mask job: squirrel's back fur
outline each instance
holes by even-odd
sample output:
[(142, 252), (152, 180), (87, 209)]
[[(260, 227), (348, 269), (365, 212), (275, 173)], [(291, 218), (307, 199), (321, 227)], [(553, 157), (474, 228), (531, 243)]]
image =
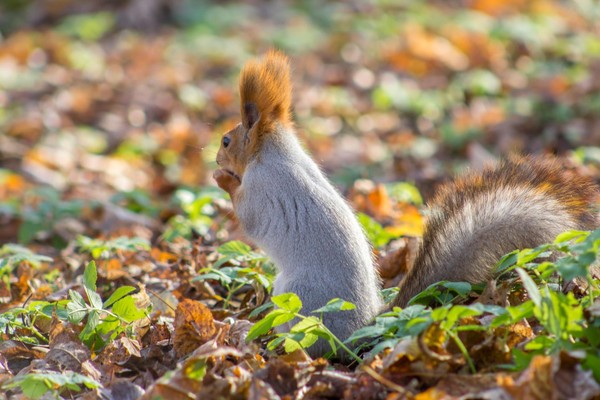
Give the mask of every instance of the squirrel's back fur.
[(591, 180), (576, 174), (565, 172), (557, 162), (532, 157), (503, 161), (499, 166), (486, 169), (482, 172), (466, 174), (441, 189), (432, 201), (422, 244), (413, 267), (400, 283), (400, 292), (391, 305), (404, 307), (410, 299), (431, 284), (443, 280), (481, 283), (491, 278), (494, 266), (503, 255), (517, 249), (530, 248), (553, 240), (561, 232), (571, 229), (589, 230), (598, 227), (598, 217), (592, 207), (598, 195), (597, 188)]

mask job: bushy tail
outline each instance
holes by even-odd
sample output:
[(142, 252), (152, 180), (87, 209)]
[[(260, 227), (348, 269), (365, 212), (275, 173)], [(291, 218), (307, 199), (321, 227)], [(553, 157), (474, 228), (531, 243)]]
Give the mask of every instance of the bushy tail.
[(290, 78), (290, 69), (287, 57), (278, 51), (270, 50), (262, 60), (252, 60), (245, 65), (241, 73), (240, 83), (241, 111), (243, 125), (248, 129), (254, 128), (257, 133), (262, 134), (271, 132), (276, 123), (287, 125), (291, 122), (290, 112), (292, 88)]
[(399, 293), (391, 305), (404, 307), (410, 299), (431, 284), (443, 280), (483, 283), (493, 275), (494, 266), (502, 256), (516, 249), (531, 248), (553, 240), (561, 232), (571, 229), (589, 230), (597, 228), (599, 223), (595, 205), (598, 200), (598, 188), (590, 179), (565, 171), (557, 162), (529, 157), (522, 159), (514, 159), (503, 163), (497, 168), (489, 168), (478, 174), (468, 174), (441, 189), (430, 206), (431, 212), (426, 228), (422, 245), (414, 265), (401, 283)]

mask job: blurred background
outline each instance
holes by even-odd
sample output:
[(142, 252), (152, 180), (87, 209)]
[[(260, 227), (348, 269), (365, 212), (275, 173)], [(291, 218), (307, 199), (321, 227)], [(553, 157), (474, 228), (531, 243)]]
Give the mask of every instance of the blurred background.
[[(155, 202), (170, 198), (177, 189), (214, 184), (210, 178), (221, 134), (239, 122), (237, 82), (242, 63), (275, 46), (291, 57), (294, 85), (294, 116), (300, 137), (323, 168), (343, 190), (362, 177), (378, 182), (405, 181), (415, 185), (427, 200), (438, 184), (469, 166), (476, 167), (514, 152), (568, 156), (574, 167), (600, 177), (600, 2), (593, 0), (485, 0), (401, 1), (381, 0), (336, 2), (311, 0), (283, 1), (123, 0), (1, 0), (0, 9), (0, 217), (5, 224), (30, 219), (30, 235), (17, 224), (22, 241), (40, 234), (45, 214), (32, 219), (32, 212), (39, 212), (39, 198), (55, 198), (53, 216), (80, 206), (80, 199), (112, 202), (154, 217), (164, 211)], [(0, 241), (16, 236), (16, 231), (4, 228)]]

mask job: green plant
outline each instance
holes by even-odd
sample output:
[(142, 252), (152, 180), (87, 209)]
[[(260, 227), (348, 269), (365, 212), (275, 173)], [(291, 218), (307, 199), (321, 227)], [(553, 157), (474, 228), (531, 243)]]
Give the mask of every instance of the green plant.
[(0, 332), (12, 338), (21, 342), (31, 344), (43, 344), (48, 342), (44, 332), (39, 329), (40, 323), (45, 322), (46, 326), (52, 319), (53, 313), (61, 320), (67, 320), (67, 313), (66, 308), (69, 300), (63, 300), (57, 302), (37, 301), (33, 301), (22, 307), (15, 307), (8, 310), (0, 315)]
[(30, 373), (13, 378), (2, 386), (6, 389), (15, 388), (20, 388), (25, 396), (30, 399), (38, 399), (45, 395), (48, 391), (53, 391), (58, 399), (61, 393), (68, 391), (77, 392), (81, 392), (81, 384), (87, 388), (92, 389), (98, 388), (102, 386), (100, 383), (88, 377), (71, 371), (61, 373), (55, 372), (40, 372)]
[(464, 299), (468, 296), (472, 289), (472, 285), (467, 282), (458, 282), (440, 281), (429, 286), (420, 293), (413, 297), (409, 302), (409, 304), (419, 304), (432, 305), (436, 304), (445, 305), (455, 302), (459, 298)]
[[(513, 252), (503, 257), (498, 264), (497, 274), (507, 279), (513, 291), (526, 291), (529, 299), (520, 304), (506, 307), (478, 304), (453, 306), (452, 302), (459, 298), (464, 299), (471, 290), (471, 285), (465, 282), (442, 282), (432, 285), (412, 299), (405, 309), (398, 308), (377, 317), (374, 324), (358, 330), (345, 342), (363, 341), (363, 347), (371, 347), (372, 354), (395, 345), (404, 338), (418, 337), (434, 323), (447, 340), (453, 340), (473, 372), (475, 366), (459, 337), (459, 332), (470, 330), (491, 330), (504, 326), (509, 326), (525, 319), (539, 327), (537, 336), (513, 352), (513, 364), (505, 367), (519, 370), (525, 368), (535, 354), (552, 354), (562, 351), (578, 351), (584, 354), (582, 364), (600, 381), (600, 317), (595, 300), (600, 292), (597, 279), (593, 279), (590, 273), (590, 266), (596, 264), (600, 254), (600, 229), (592, 232), (571, 231), (559, 235), (553, 243)], [(561, 281), (570, 281), (577, 278), (587, 282), (587, 295), (578, 299), (571, 293), (564, 294), (559, 291)], [(493, 315), (492, 320), (484, 325), (464, 323), (466, 317), (478, 317), (484, 314)], [(561, 255), (554, 261), (549, 261), (550, 254)], [(439, 307), (431, 309), (425, 305), (440, 303)]]
[(228, 307), (233, 296), (246, 285), (250, 285), (255, 287), (259, 286), (270, 292), (274, 275), (273, 268), (267, 263), (268, 259), (265, 255), (254, 252), (247, 244), (237, 241), (231, 241), (217, 248), (217, 252), (223, 256), (210, 267), (201, 269), (198, 276), (192, 281), (216, 280), (225, 288), (227, 294), (224, 300), (224, 307)]
[(41, 199), (36, 207), (26, 206), (21, 208), (19, 213), (23, 221), (20, 226), (18, 234), (19, 243), (26, 244), (32, 241), (40, 234), (44, 232), (51, 232), (55, 224), (62, 219), (70, 217), (79, 217), (84, 204), (82, 200), (61, 200), (60, 193), (53, 189), (45, 187), (41, 187), (34, 190), (29, 194), (33, 197)]
[(41, 263), (53, 261), (52, 258), (34, 253), (29, 249), (21, 245), (8, 243), (0, 247), (0, 271), (4, 268), (13, 268), (22, 262), (26, 262), (37, 268), (39, 267)]
[(267, 347), (271, 350), (282, 344), (285, 351), (289, 353), (299, 349), (304, 349), (310, 347), (320, 338), (328, 342), (332, 350), (333, 354), (337, 354), (338, 347), (342, 349), (356, 361), (362, 364), (362, 359), (324, 325), (322, 319), (322, 314), (328, 312), (337, 312), (354, 309), (355, 305), (337, 298), (330, 301), (323, 307), (313, 311), (312, 314), (321, 314), (321, 317), (301, 315), (302, 303), (299, 297), (292, 293), (285, 293), (271, 298), (272, 302), (280, 308), (271, 311), (261, 320), (256, 323), (248, 332), (247, 341), (251, 341), (267, 333), (273, 328), (287, 323), (295, 319), (297, 320), (288, 332), (276, 333), (274, 339), (270, 340)]
[(469, 330), (479, 330), (484, 329), (481, 325), (469, 324), (460, 324), (461, 319), (468, 317), (479, 316), (485, 313), (496, 315), (503, 315), (506, 311), (501, 307), (480, 304), (466, 305), (458, 305), (446, 304), (432, 310), (421, 304), (415, 304), (402, 309), (398, 308), (376, 317), (375, 324), (360, 329), (353, 333), (345, 342), (350, 343), (360, 340), (370, 339), (370, 343), (366, 340), (362, 347), (372, 347), (371, 353), (375, 354), (386, 348), (393, 347), (404, 338), (417, 337), (433, 324), (436, 324), (442, 335), (448, 340), (453, 340), (461, 352), (471, 370), (475, 373), (475, 367), (464, 345), (459, 337), (459, 332)]
[(216, 188), (205, 188), (197, 193), (186, 189), (181, 189), (177, 190), (174, 196), (174, 201), (183, 211), (185, 215), (176, 215), (169, 220), (167, 228), (161, 237), (167, 241), (172, 241), (178, 237), (191, 238), (194, 232), (199, 235), (206, 235), (213, 223), (213, 218), (216, 212), (214, 206), (214, 200), (224, 198), (225, 194)]
[(160, 207), (153, 201), (149, 193), (140, 189), (136, 189), (131, 191), (117, 193), (111, 197), (111, 202), (122, 206), (133, 212), (147, 215), (152, 217), (156, 217), (160, 211)]
[(77, 291), (69, 290), (69, 296), (70, 300), (66, 307), (68, 320), (76, 325), (86, 319), (85, 325), (80, 334), (80, 338), (88, 347), (96, 349), (103, 347), (108, 341), (112, 340), (129, 328), (131, 323), (147, 316), (147, 310), (140, 310), (137, 306), (134, 298), (130, 295), (136, 288), (129, 286), (122, 286), (115, 290), (109, 298), (103, 302), (100, 296), (96, 291), (97, 272), (95, 263), (92, 261), (86, 266), (83, 277), (83, 286), (87, 301)]
[(112, 252), (129, 251), (150, 250), (150, 243), (145, 239), (137, 237), (130, 238), (128, 237), (120, 237), (109, 240), (94, 239), (84, 236), (78, 236), (76, 243), (80, 251), (89, 253), (94, 258), (109, 258)]
[(385, 186), (389, 194), (390, 198), (396, 201), (403, 202), (411, 203), (419, 206), (423, 204), (423, 199), (418, 189), (414, 184), (406, 182), (393, 182), (395, 183), (386, 184)]
[(10, 288), (10, 278), (15, 268), (22, 262), (26, 262), (35, 268), (39, 268), (40, 264), (46, 262), (51, 262), (52, 258), (34, 253), (27, 248), (17, 244), (12, 244), (8, 243), (0, 247), (0, 279), (3, 281), (7, 288)]
[(60, 32), (87, 41), (96, 41), (100, 39), (108, 32), (112, 29), (115, 23), (115, 16), (108, 12), (97, 12), (88, 14), (69, 16), (64, 19), (57, 29)]
[(359, 222), (362, 226), (369, 240), (375, 248), (381, 247), (387, 244), (389, 241), (398, 237), (398, 235), (390, 232), (376, 221), (367, 215), (363, 213), (358, 213), (357, 217)]
[[(492, 322), (492, 326), (513, 323), (523, 318), (534, 319), (542, 329), (541, 333), (523, 347), (523, 351), (515, 354), (517, 367), (527, 366), (530, 359), (537, 354), (551, 354), (561, 351), (578, 351), (584, 353), (582, 365), (593, 372), (596, 380), (600, 381), (600, 313), (596, 312), (595, 300), (600, 293), (598, 280), (591, 277), (590, 266), (595, 265), (600, 257), (600, 229), (592, 232), (571, 231), (560, 234), (553, 243), (512, 253), (504, 257), (499, 264), (499, 269), (503, 274), (514, 269), (530, 299), (517, 306), (507, 307), (507, 313), (498, 317)], [(558, 284), (553, 281), (557, 275), (559, 280), (570, 281), (577, 278), (586, 280), (587, 286), (587, 295), (579, 299), (572, 293), (560, 293)], [(556, 261), (532, 262), (538, 258), (552, 254), (563, 253)]]

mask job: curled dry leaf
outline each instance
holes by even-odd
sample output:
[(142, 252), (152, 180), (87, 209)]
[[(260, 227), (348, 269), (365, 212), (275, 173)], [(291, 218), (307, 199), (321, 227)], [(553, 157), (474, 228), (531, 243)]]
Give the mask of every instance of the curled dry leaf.
[(137, 340), (122, 336), (116, 340), (112, 341), (103, 351), (106, 355), (106, 360), (119, 365), (122, 365), (129, 361), (130, 357), (142, 357), (140, 352), (141, 346)]
[(249, 346), (246, 342), (246, 338), (250, 329), (254, 324), (247, 320), (235, 320), (229, 328), (227, 338), (227, 342), (231, 345), (239, 350), (243, 350)]
[(178, 357), (182, 357), (188, 354), (212, 338), (216, 333), (216, 329), (213, 317), (210, 309), (200, 302), (194, 300), (186, 299), (178, 304), (174, 325), (174, 348)]
[(473, 398), (495, 400), (511, 400), (514, 398), (496, 384), (496, 374), (459, 375), (451, 374), (442, 379), (436, 386), (416, 395), (414, 400), (432, 400)]
[[(494, 370), (499, 365), (511, 362), (512, 358), (512, 349), (524, 341), (533, 337), (533, 330), (525, 321), (521, 321), (512, 325), (505, 327), (499, 327), (491, 331), (472, 331), (462, 332), (459, 336), (463, 342), (479, 371), (490, 369)], [(469, 332), (468, 336), (463, 334)]]
[(49, 335), (49, 343), (51, 347), (59, 343), (66, 343), (76, 341), (80, 341), (78, 336), (79, 332), (77, 332), (72, 324), (64, 322), (59, 320), (54, 312), (52, 319)]
[(233, 366), (236, 372), (227, 374), (226, 369), (230, 367), (232, 363), (226, 360), (242, 358), (242, 353), (233, 348), (219, 345), (216, 338), (208, 341), (194, 351), (177, 369), (173, 374), (160, 380), (149, 389), (143, 399), (152, 399), (158, 396), (167, 399), (190, 399), (191, 393), (196, 394), (198, 398), (230, 398), (232, 393), (245, 392), (250, 375), (237, 366)]
[(391, 249), (382, 257), (378, 263), (378, 269), (380, 277), (386, 280), (390, 280), (390, 282), (386, 282), (386, 287), (391, 287), (396, 286), (405, 274), (409, 272), (413, 265), (416, 257), (420, 241), (420, 239), (413, 237), (405, 237), (392, 241), (390, 244)]
[(164, 323), (155, 323), (150, 326), (149, 330), (149, 334), (144, 336), (145, 342), (152, 346), (166, 344), (170, 343), (171, 337), (171, 332), (168, 325)]
[(63, 342), (54, 344), (46, 355), (45, 360), (54, 370), (61, 371), (67, 370), (79, 373), (81, 372), (83, 363), (90, 360), (91, 354), (89, 349), (79, 341), (72, 341), (70, 342)]
[(594, 380), (591, 371), (584, 371), (580, 364), (581, 358), (578, 354), (562, 352), (558, 355), (550, 356), (538, 355), (534, 357), (528, 367), (516, 377), (508, 375), (498, 375), (497, 383), (513, 397), (519, 399), (551, 400), (558, 399), (586, 399), (600, 397), (600, 385)]
[(38, 348), (31, 348), (23, 343), (12, 340), (6, 340), (1, 342), (0, 343), (0, 356), (6, 361), (6, 365), (12, 373), (16, 373), (30, 364), (33, 360), (45, 358), (46, 353)]
[(290, 364), (280, 359), (275, 358), (269, 361), (265, 368), (262, 369), (254, 374), (253, 380), (261, 380), (280, 396), (288, 396), (295, 397), (295, 393), (301, 385), (299, 381), (301, 371)]

